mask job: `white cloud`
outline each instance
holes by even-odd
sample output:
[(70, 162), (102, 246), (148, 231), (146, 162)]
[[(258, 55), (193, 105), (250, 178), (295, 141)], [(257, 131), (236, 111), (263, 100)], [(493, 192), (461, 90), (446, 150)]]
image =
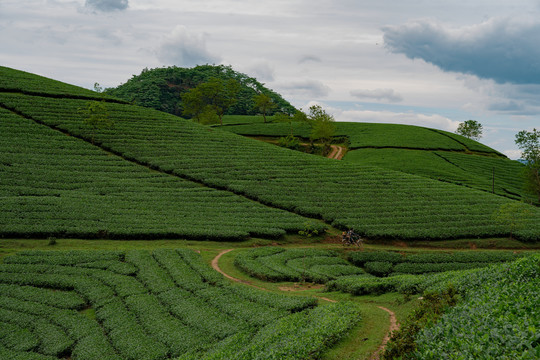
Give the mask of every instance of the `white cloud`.
[(420, 126), (444, 130), (454, 132), (457, 128), (460, 122), (448, 118), (437, 114), (427, 115), (418, 113), (382, 111), (360, 110), (347, 110), (341, 111), (335, 108), (333, 112), (335, 115), (336, 120), (354, 122), (370, 122), (381, 123), (404, 124)]
[(290, 96), (298, 98), (322, 98), (328, 96), (331, 90), (328, 86), (324, 84), (320, 81), (307, 79), (309, 80), (297, 80), (285, 83), (276, 84), (276, 88), (284, 93), (288, 94)]
[(404, 99), (400, 94), (396, 93), (393, 89), (376, 89), (372, 90), (366, 89), (358, 89), (350, 91), (351, 96), (361, 99), (384, 101), (385, 100), (391, 102), (400, 102)]
[(206, 47), (206, 35), (204, 34), (190, 32), (185, 26), (180, 25), (175, 27), (171, 33), (164, 39), (157, 51), (157, 58), (166, 65), (174, 65), (188, 67), (209, 63), (218, 63), (221, 57), (211, 54)]

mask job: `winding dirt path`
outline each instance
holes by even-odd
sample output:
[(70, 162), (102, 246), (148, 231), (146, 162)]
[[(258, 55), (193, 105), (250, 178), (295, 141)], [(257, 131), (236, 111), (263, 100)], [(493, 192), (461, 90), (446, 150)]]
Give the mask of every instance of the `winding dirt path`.
[(397, 322), (397, 320), (394, 312), (384, 307), (380, 306), (378, 306), (378, 308), (385, 311), (390, 314), (389, 315), (390, 321), (390, 326), (387, 333), (384, 338), (381, 344), (375, 353), (371, 356), (369, 360), (379, 360), (381, 355), (385, 349), (386, 345), (390, 339), (392, 332), (397, 330), (399, 329), (399, 325)]
[(234, 277), (224, 272), (219, 266), (219, 259), (225, 254), (229, 252), (235, 250), (233, 249), (227, 249), (222, 251), (212, 260), (211, 265), (213, 269), (214, 269), (229, 279), (236, 282), (245, 284), (261, 290), (268, 291), (267, 289), (257, 286), (248, 281), (242, 280)]
[(344, 148), (340, 146), (336, 145), (331, 145), (332, 151), (327, 157), (331, 159), (341, 160), (343, 156)]
[[(392, 332), (399, 329), (399, 325), (394, 312), (382, 306), (377, 306), (382, 310), (386, 311), (389, 315), (390, 321), (390, 325), (388, 330), (381, 344), (375, 353), (371, 356), (369, 360), (379, 360), (381, 355), (384, 350), (386, 345), (390, 338)], [(222, 251), (212, 260), (211, 264), (214, 269), (229, 279), (236, 282), (245, 284), (261, 290), (268, 291), (270, 290), (255, 285), (248, 281), (242, 280), (234, 277), (224, 272), (219, 266), (219, 259), (225, 254), (230, 252), (235, 249), (227, 249)], [(331, 299), (324, 297), (315, 296), (316, 298), (330, 302), (335, 303), (338, 301)]]

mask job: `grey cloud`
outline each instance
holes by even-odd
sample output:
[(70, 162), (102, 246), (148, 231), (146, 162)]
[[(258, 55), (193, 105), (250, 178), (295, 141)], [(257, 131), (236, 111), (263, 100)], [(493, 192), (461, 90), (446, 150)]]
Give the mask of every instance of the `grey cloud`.
[(540, 47), (537, 42), (540, 37), (540, 22), (534, 23), (500, 18), (490, 20), (478, 25), (456, 29), (450, 29), (436, 22), (427, 20), (412, 22), (398, 26), (388, 26), (383, 28), (385, 45), (392, 53), (401, 53), (412, 59), (419, 58), (435, 65), (445, 71), (457, 72), (475, 75), (481, 78), (494, 80), (498, 83), (531, 84), (540, 84)]
[(250, 66), (248, 70), (249, 75), (250, 75), (254, 76), (257, 80), (262, 81), (273, 81), (274, 79), (274, 75), (275, 73), (273, 67), (265, 61), (259, 61)]
[(298, 63), (300, 64), (308, 62), (322, 62), (321, 58), (317, 56), (311, 55), (306, 55), (301, 57)]
[(85, 7), (100, 11), (107, 12), (122, 10), (126, 10), (129, 7), (128, 0), (86, 0)]
[(351, 95), (360, 99), (386, 100), (390, 102), (401, 102), (403, 99), (401, 95), (397, 93), (392, 89), (376, 89), (372, 90), (364, 89), (357, 89), (350, 92)]
[(209, 63), (216, 63), (220, 61), (219, 57), (212, 54), (207, 50), (205, 36), (201, 34), (190, 33), (184, 26), (177, 26), (172, 32), (161, 44), (156, 55), (160, 61), (167, 65), (192, 66)]
[(301, 80), (283, 84), (280, 84), (279, 88), (286, 92), (295, 96), (303, 97), (318, 98), (326, 97), (330, 93), (330, 88), (321, 82), (314, 80)]

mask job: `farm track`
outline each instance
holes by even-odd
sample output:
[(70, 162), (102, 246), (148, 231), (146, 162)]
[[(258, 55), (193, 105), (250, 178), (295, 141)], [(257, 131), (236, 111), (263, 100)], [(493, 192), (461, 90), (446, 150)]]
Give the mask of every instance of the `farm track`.
[(344, 147), (336, 145), (331, 145), (332, 151), (327, 157), (331, 159), (341, 160), (343, 158), (344, 154)]
[[(377, 350), (368, 360), (379, 360), (381, 355), (385, 348), (390, 338), (393, 331), (397, 331), (399, 327), (395, 313), (389, 309), (382, 306), (376, 306), (380, 309), (387, 312), (389, 314), (389, 318), (390, 324), (387, 332), (381, 344)], [(235, 249), (227, 249), (221, 251), (217, 256), (213, 258), (211, 264), (212, 268), (220, 273), (227, 278), (235, 282), (241, 283), (261, 290), (268, 291), (270, 290), (258, 286), (253, 284), (248, 281), (242, 280), (234, 277), (224, 272), (219, 266), (219, 259), (225, 254), (230, 252)], [(315, 296), (316, 298), (327, 301), (332, 303), (336, 303), (338, 301), (324, 297)]]

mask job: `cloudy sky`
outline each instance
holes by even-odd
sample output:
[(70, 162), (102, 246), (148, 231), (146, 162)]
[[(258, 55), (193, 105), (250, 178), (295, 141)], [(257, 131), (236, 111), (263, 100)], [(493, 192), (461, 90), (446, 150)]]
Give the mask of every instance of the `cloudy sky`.
[(0, 0), (0, 64), (89, 88), (97, 81), (104, 87), (117, 86), (147, 68), (175, 65), (185, 67), (208, 63), (231, 65), (234, 69), (254, 77), (281, 94), (294, 105), (305, 109), (313, 103), (321, 104), (339, 121), (354, 121), (406, 123), (453, 131), (461, 121), (476, 119), (485, 126), (482, 142), (514, 158), (520, 157), (513, 138), (516, 132), (540, 127), (540, 0), (460, 0), (448, 1), (426, 0), (275, 0), (271, 1), (223, 0)]

